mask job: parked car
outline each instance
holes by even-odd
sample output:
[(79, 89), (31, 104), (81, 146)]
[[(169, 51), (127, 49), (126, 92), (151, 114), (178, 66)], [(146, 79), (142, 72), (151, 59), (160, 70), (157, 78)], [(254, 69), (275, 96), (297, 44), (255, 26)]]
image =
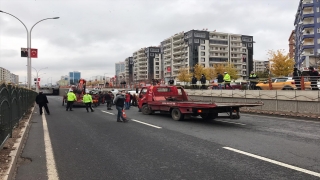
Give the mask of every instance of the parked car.
[[(291, 78), (293, 77), (282, 77), (280, 78), (272, 78), (272, 89), (275, 90), (293, 90), (297, 89), (294, 79)], [(269, 90), (269, 82), (267, 81), (262, 81), (264, 82), (260, 82), (256, 85), (256, 89), (259, 90)], [(310, 83), (311, 82), (305, 81), (305, 89), (309, 89), (311, 88)]]

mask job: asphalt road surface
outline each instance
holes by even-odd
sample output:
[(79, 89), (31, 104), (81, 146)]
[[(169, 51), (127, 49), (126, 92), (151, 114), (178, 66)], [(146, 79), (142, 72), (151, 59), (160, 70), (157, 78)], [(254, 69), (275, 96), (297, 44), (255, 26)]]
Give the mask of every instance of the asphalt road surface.
[(48, 96), (51, 115), (39, 115), (37, 107), (31, 120), (32, 124), (22, 156), (32, 161), (23, 161), (18, 168), (15, 178), (19, 180), (49, 179), (74, 180), (116, 179), (123, 180), (192, 180), (221, 179), (225, 180), (238, 179), (252, 180), (263, 179), (271, 180), (286, 179), (320, 179), (320, 122), (300, 119), (292, 119), (244, 114), (243, 113), (240, 120), (220, 119), (213, 121), (206, 121), (196, 118), (183, 121), (173, 121), (169, 115), (142, 115), (135, 106), (126, 111), (129, 120), (128, 124), (116, 122), (116, 110), (107, 110), (106, 105), (102, 105), (96, 108), (94, 112), (87, 113), (84, 107), (75, 108), (72, 112), (64, 110), (66, 106), (62, 106), (62, 97), (54, 96)]

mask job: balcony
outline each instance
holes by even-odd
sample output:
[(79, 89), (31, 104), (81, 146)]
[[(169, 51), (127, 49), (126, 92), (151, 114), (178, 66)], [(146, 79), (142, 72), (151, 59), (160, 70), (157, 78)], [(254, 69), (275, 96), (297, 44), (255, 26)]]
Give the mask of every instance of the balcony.
[(184, 39), (185, 38), (178, 38), (180, 39), (173, 40), (173, 44), (182, 43), (183, 43)]
[(314, 55), (314, 53), (313, 49), (306, 49), (302, 52), (302, 56), (307, 56)]
[(302, 3), (302, 7), (303, 9), (307, 7), (313, 7), (314, 3), (313, 5), (313, 0), (304, 0)]
[(302, 20), (303, 19), (314, 17), (314, 14), (303, 14), (302, 16)]
[(230, 37), (230, 40), (233, 42), (242, 42), (241, 39), (241, 37)]

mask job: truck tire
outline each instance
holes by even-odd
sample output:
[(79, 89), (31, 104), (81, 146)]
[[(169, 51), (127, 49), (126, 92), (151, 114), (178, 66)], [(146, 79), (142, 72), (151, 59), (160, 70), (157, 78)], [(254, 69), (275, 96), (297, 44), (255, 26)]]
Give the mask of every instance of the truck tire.
[(148, 115), (152, 114), (152, 112), (150, 108), (149, 108), (147, 104), (144, 104), (141, 109), (141, 110), (144, 115)]
[(171, 115), (173, 120), (180, 121), (184, 119), (184, 116), (178, 108), (174, 108), (173, 110), (172, 108)]
[(203, 118), (201, 119), (208, 120), (212, 120), (218, 117), (218, 113), (206, 113), (208, 114), (203, 114), (199, 115)]

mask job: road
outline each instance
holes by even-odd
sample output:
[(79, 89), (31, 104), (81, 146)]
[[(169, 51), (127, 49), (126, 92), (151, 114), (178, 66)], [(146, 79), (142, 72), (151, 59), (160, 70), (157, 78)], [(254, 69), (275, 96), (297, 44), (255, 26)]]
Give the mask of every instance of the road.
[(84, 108), (74, 108), (74, 112), (66, 111), (62, 105), (62, 98), (57, 96), (48, 96), (51, 115), (39, 115), (37, 108), (32, 117), (32, 124), (22, 157), (32, 160), (22, 162), (17, 170), (16, 179), (21, 180), (42, 179), (82, 180), (94, 179), (145, 180), (153, 179), (157, 180), (190, 179), (244, 179), (249, 180), (270, 179), (320, 179), (320, 122), (300, 119), (291, 119), (243, 114), (240, 120), (220, 119), (213, 121), (204, 121), (198, 118), (182, 121), (173, 121), (169, 115), (142, 115), (135, 106), (126, 111), (129, 120), (128, 124), (116, 122), (116, 110), (107, 110), (105, 105), (95, 108), (95, 112), (87, 113)]

